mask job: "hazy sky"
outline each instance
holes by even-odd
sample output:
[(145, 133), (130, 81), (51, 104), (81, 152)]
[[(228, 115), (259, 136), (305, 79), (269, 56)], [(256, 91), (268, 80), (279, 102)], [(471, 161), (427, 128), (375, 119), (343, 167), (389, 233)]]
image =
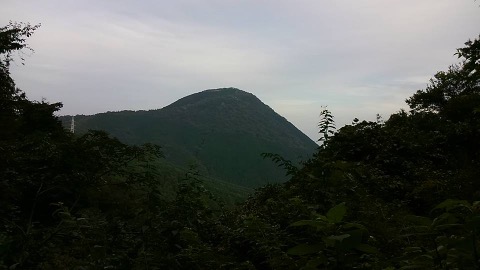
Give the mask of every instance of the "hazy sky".
[(386, 118), (406, 105), (403, 101), (417, 90), (425, 88), (432, 75), (458, 61), (453, 55), (456, 49), (480, 34), (480, 3), (473, 0), (317, 0), (313, 1), (293, 0), (221, 0), (129, 1), (125, 0), (99, 1), (58, 0), (54, 1), (3, 0), (0, 11), (0, 25), (5, 25), (10, 20), (43, 24), (41, 28), (28, 40), (35, 53), (26, 59), (25, 66), (18, 64), (12, 67), (13, 76), (19, 86), (33, 99), (45, 98), (52, 102), (61, 101), (65, 105), (60, 114), (90, 114), (107, 111), (151, 109), (161, 108), (184, 96), (206, 89), (225, 87), (235, 87), (252, 93), (312, 138), (317, 139), (317, 124), (322, 105), (327, 105), (334, 115), (338, 126), (349, 123), (354, 118), (373, 120), (378, 112)]

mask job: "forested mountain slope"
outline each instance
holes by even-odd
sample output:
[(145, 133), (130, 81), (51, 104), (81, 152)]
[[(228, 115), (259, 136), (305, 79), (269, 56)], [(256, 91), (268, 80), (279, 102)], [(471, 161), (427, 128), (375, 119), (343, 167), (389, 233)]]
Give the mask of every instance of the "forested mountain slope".
[[(223, 88), (203, 91), (183, 98), (161, 109), (146, 111), (130, 111), (110, 112), (87, 116), (79, 115), (75, 116), (76, 132), (81, 134), (90, 129), (103, 130), (118, 138), (122, 142), (130, 144), (154, 143), (160, 145), (167, 159), (177, 165), (185, 167), (196, 163), (201, 173), (247, 187), (258, 187), (269, 182), (277, 182), (286, 180), (284, 172), (269, 160), (264, 160), (260, 153), (275, 153), (295, 162), (308, 159), (317, 148), (316, 144), (293, 125), (251, 94), (235, 88)], [(70, 124), (71, 116), (66, 116), (61, 118), (66, 126)]]

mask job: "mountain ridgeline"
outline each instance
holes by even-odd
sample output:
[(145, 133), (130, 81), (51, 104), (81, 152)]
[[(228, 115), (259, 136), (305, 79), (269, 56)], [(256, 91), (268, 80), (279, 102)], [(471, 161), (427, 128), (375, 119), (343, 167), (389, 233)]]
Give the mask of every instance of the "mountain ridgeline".
[[(223, 88), (207, 90), (187, 96), (161, 109), (145, 111), (130, 111), (110, 112), (87, 116), (81, 115), (75, 116), (76, 133), (85, 133), (88, 129), (103, 130), (127, 144), (135, 144), (152, 143), (160, 145), (167, 160), (181, 167), (195, 166), (201, 173), (236, 184), (247, 187), (258, 187), (270, 182), (282, 182), (286, 179), (284, 171), (269, 160), (263, 160), (261, 153), (275, 153), (295, 163), (308, 159), (317, 149), (317, 144), (252, 94), (235, 88)], [(66, 127), (70, 124), (71, 116), (60, 117)]]

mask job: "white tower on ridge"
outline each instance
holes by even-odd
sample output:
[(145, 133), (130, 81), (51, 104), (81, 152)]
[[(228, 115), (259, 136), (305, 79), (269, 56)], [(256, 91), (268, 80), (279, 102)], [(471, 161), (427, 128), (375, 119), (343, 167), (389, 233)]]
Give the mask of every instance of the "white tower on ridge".
[(70, 128), (70, 132), (73, 133), (75, 132), (75, 123), (74, 116), (72, 116), (72, 118)]

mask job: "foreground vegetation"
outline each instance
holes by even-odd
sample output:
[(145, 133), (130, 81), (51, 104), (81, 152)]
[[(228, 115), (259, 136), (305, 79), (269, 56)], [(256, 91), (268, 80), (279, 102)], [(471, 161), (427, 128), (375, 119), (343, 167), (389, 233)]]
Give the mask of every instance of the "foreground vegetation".
[(298, 168), (278, 155), (266, 154), (283, 166), (291, 177), (285, 184), (269, 185), (259, 189), (242, 204), (232, 208), (205, 188), (195, 169), (189, 170), (174, 188), (165, 186), (166, 171), (156, 165), (161, 155), (159, 147), (153, 145), (133, 146), (124, 145), (104, 132), (91, 131), (77, 138), (64, 130), (54, 114), (62, 104), (30, 101), (22, 91), (17, 90), (8, 70), (12, 52), (26, 48), (25, 40), (36, 28), (29, 25), (13, 24), (0, 29), (0, 119), (0, 269), (351, 269), (479, 269), (480, 189), (480, 39), (467, 42), (465, 47), (458, 50), (461, 63), (435, 75), (426, 89), (419, 91), (406, 101), (412, 110), (398, 112), (385, 121), (368, 122), (358, 120), (336, 131), (331, 113), (323, 110), (320, 128), (322, 145), (314, 157)]

